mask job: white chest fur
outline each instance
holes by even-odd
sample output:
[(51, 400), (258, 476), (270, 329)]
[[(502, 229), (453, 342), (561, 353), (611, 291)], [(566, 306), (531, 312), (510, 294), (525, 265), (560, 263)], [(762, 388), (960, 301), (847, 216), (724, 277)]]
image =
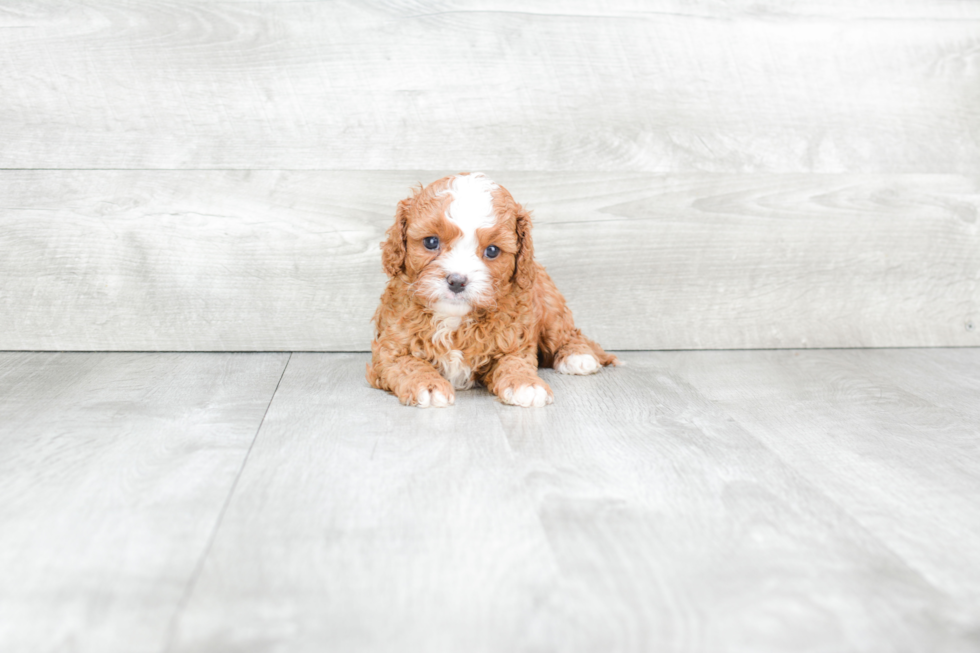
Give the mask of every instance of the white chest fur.
[(448, 351), (436, 358), (433, 362), (443, 377), (457, 389), (470, 389), (474, 384), (472, 369), (465, 361), (461, 351), (453, 348), (453, 335), (462, 322), (462, 316), (452, 315), (436, 315), (436, 328), (432, 337), (432, 343), (445, 347)]
[(455, 389), (467, 389), (472, 387), (474, 383), (472, 371), (470, 367), (466, 365), (461, 351), (453, 349), (449, 351), (446, 355), (437, 359), (435, 363), (441, 374)]

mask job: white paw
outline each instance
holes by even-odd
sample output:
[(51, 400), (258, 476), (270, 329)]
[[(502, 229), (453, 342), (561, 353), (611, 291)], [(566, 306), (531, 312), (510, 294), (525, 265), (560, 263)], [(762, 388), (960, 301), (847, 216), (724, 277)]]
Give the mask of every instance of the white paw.
[(563, 374), (580, 375), (586, 375), (598, 372), (601, 366), (595, 356), (588, 354), (575, 354), (566, 357), (555, 366), (556, 371)]
[(434, 391), (430, 393), (428, 390), (422, 390), (417, 397), (416, 406), (420, 408), (435, 407), (446, 407), (454, 403), (454, 396), (448, 397), (439, 391)]
[(541, 407), (553, 403), (553, 398), (545, 387), (538, 385), (526, 385), (515, 388), (506, 388), (501, 395), (501, 400), (506, 404), (524, 407)]

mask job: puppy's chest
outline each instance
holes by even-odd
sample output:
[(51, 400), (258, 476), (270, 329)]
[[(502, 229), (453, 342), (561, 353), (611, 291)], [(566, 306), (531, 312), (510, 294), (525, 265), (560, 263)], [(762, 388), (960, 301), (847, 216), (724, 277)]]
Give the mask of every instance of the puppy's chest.
[(443, 377), (457, 389), (469, 389), (475, 384), (475, 367), (478, 363), (465, 355), (461, 345), (457, 344), (458, 332), (462, 320), (457, 316), (434, 320), (435, 329), (431, 337), (431, 361)]

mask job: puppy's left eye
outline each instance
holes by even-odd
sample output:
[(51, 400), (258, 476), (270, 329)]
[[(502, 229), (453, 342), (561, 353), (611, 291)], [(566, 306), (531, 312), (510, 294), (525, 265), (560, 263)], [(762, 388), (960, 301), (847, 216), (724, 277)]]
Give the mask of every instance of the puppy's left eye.
[(495, 245), (490, 245), (485, 249), (484, 256), (488, 259), (494, 259), (499, 255), (501, 250)]
[(423, 244), (425, 248), (429, 250), (433, 250), (438, 249), (439, 245), (439, 241), (438, 237), (431, 236), (423, 239)]

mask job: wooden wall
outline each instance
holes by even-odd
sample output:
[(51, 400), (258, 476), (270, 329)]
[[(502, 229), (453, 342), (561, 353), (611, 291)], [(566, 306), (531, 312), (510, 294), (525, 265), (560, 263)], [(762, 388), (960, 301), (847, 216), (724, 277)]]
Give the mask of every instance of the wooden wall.
[(534, 210), (536, 247), (588, 333), (612, 349), (980, 345), (980, 4), (968, 1), (805, 0), (796, 3), (566, 0), (475, 2), (106, 2), (7, 2), (0, 10), (0, 349), (191, 350), (364, 350), (371, 340), (369, 320), (384, 282), (377, 246), (399, 200), (412, 184), (462, 170), (484, 170)]

